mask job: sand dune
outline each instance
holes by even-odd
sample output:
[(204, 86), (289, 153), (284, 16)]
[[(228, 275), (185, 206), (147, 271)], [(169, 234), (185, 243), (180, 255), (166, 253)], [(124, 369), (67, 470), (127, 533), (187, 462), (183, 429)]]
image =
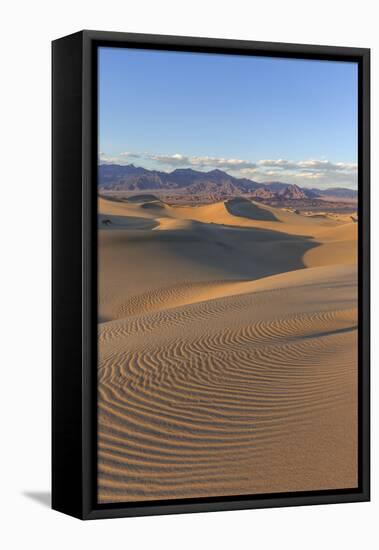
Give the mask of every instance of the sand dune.
[(357, 264), (358, 248), (357, 244), (358, 236), (358, 223), (350, 222), (326, 230), (320, 231), (317, 236), (318, 246), (313, 249), (306, 252), (304, 256), (304, 263), (306, 267), (337, 264)]
[(356, 345), (357, 319), (356, 224), (321, 218), (311, 218), (239, 200), (194, 207), (170, 206), (150, 198), (145, 202), (99, 200), (99, 440), (98, 501), (111, 502), (354, 487), (357, 483), (356, 393), (357, 389)]
[[(153, 208), (154, 202), (143, 203), (121, 202), (99, 198), (99, 215), (122, 215), (136, 217), (169, 217), (178, 220), (182, 219), (196, 221), (208, 224), (215, 224), (233, 227), (253, 227), (275, 231), (293, 235), (306, 235), (311, 237), (321, 230), (330, 227), (334, 227), (340, 224), (338, 220), (327, 218), (317, 219), (306, 216), (300, 216), (294, 213), (275, 208), (244, 199), (233, 199), (210, 204), (195, 206), (168, 206), (157, 199)], [(147, 204), (149, 208), (145, 209)]]

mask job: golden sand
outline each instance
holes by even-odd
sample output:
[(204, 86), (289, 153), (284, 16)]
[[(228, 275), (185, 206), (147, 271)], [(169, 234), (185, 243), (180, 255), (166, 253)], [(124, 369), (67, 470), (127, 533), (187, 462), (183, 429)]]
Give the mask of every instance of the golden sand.
[(357, 365), (356, 358), (357, 318), (357, 224), (343, 217), (305, 216), (239, 199), (202, 206), (170, 206), (157, 200), (149, 203), (117, 202), (100, 198), (99, 203), (99, 354), (98, 377), (99, 405), (99, 503), (344, 488), (357, 486)]

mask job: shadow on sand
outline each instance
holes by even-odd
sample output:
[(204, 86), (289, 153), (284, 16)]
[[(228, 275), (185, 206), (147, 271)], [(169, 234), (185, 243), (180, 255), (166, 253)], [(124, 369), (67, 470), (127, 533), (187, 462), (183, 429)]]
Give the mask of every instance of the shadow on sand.
[(225, 207), (228, 212), (232, 215), (237, 217), (241, 217), (254, 220), (262, 221), (281, 222), (271, 211), (260, 208), (249, 200), (244, 198), (237, 197), (229, 200), (225, 203)]

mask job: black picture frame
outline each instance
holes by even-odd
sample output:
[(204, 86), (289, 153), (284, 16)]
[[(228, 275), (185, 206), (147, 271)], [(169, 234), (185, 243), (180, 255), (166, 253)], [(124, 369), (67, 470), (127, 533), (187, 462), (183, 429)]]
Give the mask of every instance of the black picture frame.
[[(52, 508), (81, 519), (90, 519), (290, 506), (367, 501), (370, 497), (370, 205), (370, 49), (307, 45), (92, 31), (82, 31), (52, 42), (52, 116), (53, 243), (52, 382)], [(100, 505), (96, 503), (96, 398), (97, 301), (96, 260), (97, 249), (96, 198), (97, 157), (97, 97), (96, 52), (100, 45), (105, 46), (310, 59), (353, 61), (358, 63), (359, 86), (358, 157), (359, 204), (359, 337), (358, 352), (359, 360), (358, 405), (359, 488), (247, 496), (238, 496)]]

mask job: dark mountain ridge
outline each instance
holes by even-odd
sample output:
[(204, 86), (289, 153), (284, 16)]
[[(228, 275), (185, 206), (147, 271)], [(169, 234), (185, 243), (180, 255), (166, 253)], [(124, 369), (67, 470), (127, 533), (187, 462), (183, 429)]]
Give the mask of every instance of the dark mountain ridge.
[(99, 189), (104, 190), (139, 191), (154, 190), (178, 190), (185, 189), (188, 194), (195, 195), (215, 195), (224, 196), (249, 194), (260, 200), (276, 198), (282, 200), (314, 199), (318, 197), (337, 197), (341, 199), (351, 198), (357, 198), (357, 191), (345, 188), (330, 188), (325, 190), (302, 188), (296, 185), (277, 181), (261, 183), (245, 178), (236, 178), (221, 170), (215, 169), (208, 172), (197, 171), (190, 168), (182, 168), (167, 172), (155, 170), (151, 170), (133, 165), (101, 164), (98, 168)]

